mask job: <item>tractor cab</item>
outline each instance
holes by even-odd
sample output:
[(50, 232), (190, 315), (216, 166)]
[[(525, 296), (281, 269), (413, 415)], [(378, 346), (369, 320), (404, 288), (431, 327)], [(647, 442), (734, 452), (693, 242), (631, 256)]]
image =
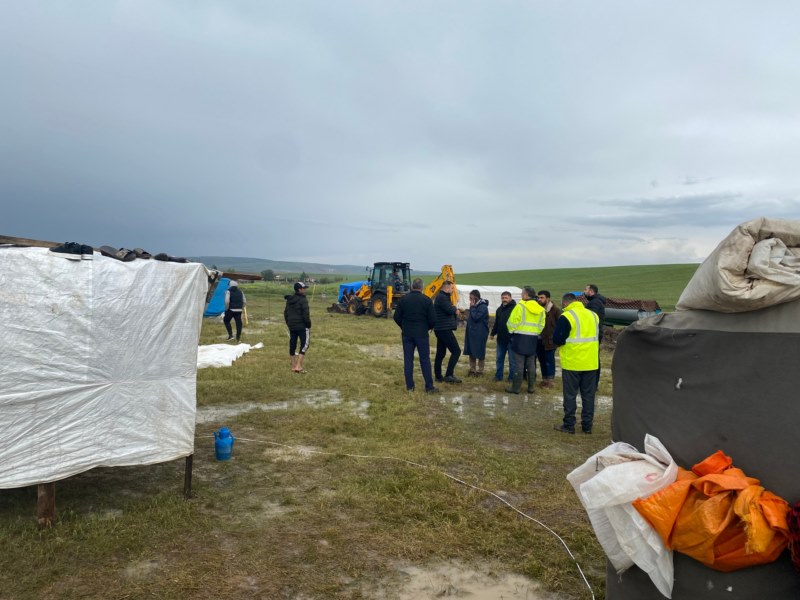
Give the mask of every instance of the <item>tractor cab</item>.
[(389, 262), (378, 262), (372, 267), (369, 280), (373, 295), (377, 292), (381, 292), (386, 293), (389, 286), (392, 287), (393, 295), (401, 295), (410, 291), (411, 285), (411, 272), (409, 263)]

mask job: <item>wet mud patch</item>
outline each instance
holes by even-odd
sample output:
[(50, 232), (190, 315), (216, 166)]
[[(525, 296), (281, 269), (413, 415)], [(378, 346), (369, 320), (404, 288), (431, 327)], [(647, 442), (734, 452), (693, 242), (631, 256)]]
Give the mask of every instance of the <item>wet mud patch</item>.
[[(473, 417), (494, 418), (499, 415), (515, 416), (540, 407), (562, 414), (563, 410), (563, 398), (560, 391), (549, 391), (545, 392), (538, 390), (531, 394), (523, 392), (519, 394), (474, 390), (465, 391), (457, 390), (452, 391), (448, 389), (435, 395), (441, 405), (450, 406), (457, 415), (462, 418)], [(613, 405), (613, 399), (609, 396), (596, 396), (595, 401), (595, 414), (609, 413)], [(578, 411), (581, 407), (581, 400), (578, 396)]]
[(402, 347), (398, 344), (374, 344), (372, 345), (355, 345), (363, 353), (376, 358), (385, 358), (403, 361), (403, 352)]
[(243, 414), (258, 411), (265, 412), (294, 410), (300, 408), (321, 408), (340, 407), (361, 418), (367, 419), (370, 403), (366, 401), (344, 401), (338, 390), (311, 390), (300, 398), (270, 403), (257, 403), (253, 402), (199, 407), (196, 412), (196, 424), (218, 423)]
[[(367, 597), (380, 598), (396, 597), (402, 600), (434, 600), (442, 598), (469, 598), (473, 600), (558, 600), (564, 597), (546, 592), (540, 583), (518, 574), (505, 573), (488, 564), (473, 568), (456, 561), (450, 561), (445, 563), (424, 567), (409, 565), (398, 565), (396, 569), (400, 582), (394, 586), (379, 585), (377, 590), (365, 590)], [(394, 594), (388, 594), (386, 589), (393, 589)]]

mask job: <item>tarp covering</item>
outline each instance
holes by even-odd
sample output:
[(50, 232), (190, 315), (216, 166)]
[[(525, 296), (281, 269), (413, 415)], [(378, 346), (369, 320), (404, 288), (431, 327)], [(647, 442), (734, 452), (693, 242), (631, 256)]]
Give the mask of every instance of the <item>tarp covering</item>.
[(345, 292), (349, 294), (361, 288), (363, 284), (368, 283), (368, 281), (358, 281), (345, 283), (340, 284), (338, 296), (337, 301), (340, 302), (342, 301), (342, 297)]
[(203, 345), (198, 348), (197, 363), (197, 369), (212, 367), (217, 368), (231, 366), (235, 360), (239, 358), (252, 349), (259, 349), (263, 347), (263, 343), (260, 342), (252, 346), (246, 343), (232, 344), (219, 344)]
[[(737, 467), (759, 479), (764, 487), (790, 502), (800, 500), (800, 481), (795, 468), (800, 410), (797, 400), (797, 366), (800, 361), (800, 300), (735, 314), (702, 310), (685, 310), (643, 319), (627, 327), (619, 336), (612, 365), (614, 385), (614, 406), (612, 416), (612, 439), (641, 448), (646, 434), (658, 436), (679, 465), (694, 465), (720, 448), (735, 458)], [(800, 580), (785, 552), (775, 563), (724, 573), (715, 571), (678, 552), (674, 556), (675, 580), (672, 599), (745, 600), (756, 598), (787, 600), (800, 598)], [(654, 600), (662, 597), (644, 573), (635, 567), (618, 576), (609, 566), (606, 594), (607, 600)]]
[(521, 288), (512, 286), (484, 286), (456, 283), (459, 295), (457, 308), (461, 310), (469, 310), (469, 294), (473, 289), (477, 289), (481, 293), (481, 297), (489, 301), (489, 314), (494, 315), (498, 306), (501, 304), (501, 295), (503, 291), (507, 291), (511, 292), (512, 298), (517, 301), (521, 300)]
[(800, 221), (768, 219), (762, 217), (743, 223), (724, 239), (700, 266), (680, 297), (676, 306), (677, 310), (708, 310), (729, 313), (758, 310), (771, 306), (800, 299)]
[(45, 248), (0, 248), (0, 337), (4, 346), (0, 374), (0, 488), (13, 488), (62, 479), (95, 467), (152, 464), (186, 456), (193, 453), (196, 399), (195, 390), (197, 351), (202, 316), (208, 284), (206, 268), (201, 264), (139, 260), (124, 262), (94, 254), (94, 260), (73, 261), (58, 257)]
[(225, 301), (225, 294), (229, 287), (230, 279), (228, 278), (221, 278), (218, 283), (213, 295), (207, 306), (203, 316), (206, 317), (215, 317), (221, 315), (225, 310), (224, 299)]

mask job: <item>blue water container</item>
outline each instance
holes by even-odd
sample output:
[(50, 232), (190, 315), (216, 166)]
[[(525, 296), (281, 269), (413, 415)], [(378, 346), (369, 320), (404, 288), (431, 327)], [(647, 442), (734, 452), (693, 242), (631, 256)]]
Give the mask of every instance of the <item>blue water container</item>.
[(225, 461), (230, 459), (232, 455), (233, 446), (235, 439), (233, 435), (227, 427), (222, 427), (218, 432), (214, 432), (215, 442), (215, 446), (216, 460)]

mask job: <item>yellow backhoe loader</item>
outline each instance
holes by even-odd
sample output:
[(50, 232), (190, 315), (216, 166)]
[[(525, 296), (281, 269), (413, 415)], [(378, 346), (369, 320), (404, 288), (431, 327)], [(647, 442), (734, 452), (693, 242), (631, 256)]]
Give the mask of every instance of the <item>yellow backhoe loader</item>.
[[(405, 295), (411, 291), (411, 271), (409, 263), (393, 262), (376, 262), (370, 270), (368, 281), (353, 295), (347, 306), (347, 312), (356, 315), (370, 313), (376, 317), (388, 316), (388, 311), (395, 309), (399, 300)], [(424, 287), (423, 293), (432, 298), (439, 292), (444, 282), (448, 280), (455, 283), (454, 271), (451, 265), (444, 265), (440, 273), (431, 283)], [(455, 305), (458, 299), (458, 294), (454, 284), (451, 299)]]

